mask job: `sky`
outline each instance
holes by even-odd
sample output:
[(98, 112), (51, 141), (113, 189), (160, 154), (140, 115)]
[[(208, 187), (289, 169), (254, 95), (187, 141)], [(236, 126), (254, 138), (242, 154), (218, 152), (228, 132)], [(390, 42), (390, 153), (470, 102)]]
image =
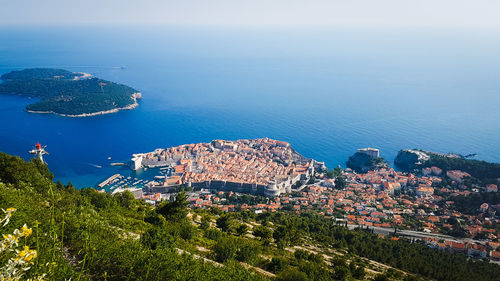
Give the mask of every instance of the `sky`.
[(61, 24), (72, 25), (119, 24), (146, 25), (150, 24), (159, 25), (167, 24), (174, 25), (206, 25), (257, 26), (261, 25), (340, 26), (407, 26), (500, 28), (500, 0), (494, 0), (79, 0), (0, 0), (0, 25), (56, 25)]

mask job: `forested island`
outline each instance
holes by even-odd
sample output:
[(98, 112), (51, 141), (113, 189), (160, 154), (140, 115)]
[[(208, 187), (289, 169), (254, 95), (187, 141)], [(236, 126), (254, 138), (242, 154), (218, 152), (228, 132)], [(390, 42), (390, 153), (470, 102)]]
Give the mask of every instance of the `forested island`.
[(52, 113), (70, 117), (84, 117), (103, 114), (112, 113), (125, 109), (132, 109), (138, 106), (137, 100), (142, 97), (140, 92), (128, 86), (112, 82), (98, 78), (86, 73), (76, 73), (61, 69), (39, 68), (34, 68), (17, 71), (13, 71), (0, 76), (2, 83), (0, 83), (0, 94), (14, 94), (41, 99), (37, 102), (26, 106), (26, 111), (34, 113)]

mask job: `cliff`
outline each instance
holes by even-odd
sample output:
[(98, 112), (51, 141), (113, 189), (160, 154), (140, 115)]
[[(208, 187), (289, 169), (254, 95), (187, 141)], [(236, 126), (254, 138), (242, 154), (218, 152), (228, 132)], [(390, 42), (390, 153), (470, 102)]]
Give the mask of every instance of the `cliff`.
[(360, 152), (356, 152), (350, 157), (346, 163), (347, 167), (352, 169), (356, 171), (357, 172), (364, 172), (375, 169), (380, 168), (388, 167), (383, 158), (377, 157), (371, 157), (368, 155), (364, 153)]
[(400, 150), (397, 155), (394, 161), (395, 165), (399, 168), (407, 171), (412, 169), (430, 159), (429, 155), (421, 151), (408, 149), (404, 149), (406, 150)]

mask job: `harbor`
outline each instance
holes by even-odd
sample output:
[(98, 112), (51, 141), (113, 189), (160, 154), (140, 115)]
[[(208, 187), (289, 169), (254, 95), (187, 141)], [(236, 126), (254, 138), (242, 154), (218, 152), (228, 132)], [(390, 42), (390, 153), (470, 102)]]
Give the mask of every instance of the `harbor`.
[[(96, 189), (103, 192), (113, 193), (120, 190), (129, 189), (142, 189), (160, 185), (172, 175), (172, 167), (163, 167), (161, 168), (146, 168), (136, 171), (131, 170), (127, 168), (125, 169), (121, 169), (116, 173), (97, 184)], [(119, 165), (112, 165), (116, 163), (112, 163), (111, 166), (129, 166), (123, 163), (119, 163)]]

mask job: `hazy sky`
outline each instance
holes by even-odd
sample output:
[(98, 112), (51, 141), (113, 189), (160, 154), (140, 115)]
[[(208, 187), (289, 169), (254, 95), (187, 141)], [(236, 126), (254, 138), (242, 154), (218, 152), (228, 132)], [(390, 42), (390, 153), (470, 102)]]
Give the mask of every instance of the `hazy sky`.
[(0, 0), (0, 25), (23, 24), (177, 24), (230, 25), (378, 25), (403, 26), (452, 26), (489, 27), (500, 28), (500, 0), (79, 0)]

